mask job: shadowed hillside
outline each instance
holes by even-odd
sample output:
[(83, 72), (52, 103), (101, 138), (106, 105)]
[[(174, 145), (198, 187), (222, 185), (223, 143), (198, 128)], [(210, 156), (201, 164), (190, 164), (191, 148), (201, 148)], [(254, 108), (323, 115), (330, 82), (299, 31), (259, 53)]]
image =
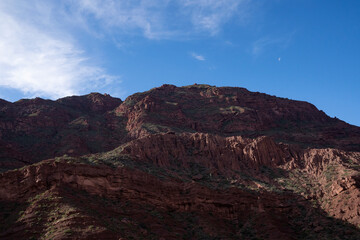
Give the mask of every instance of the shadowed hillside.
[(125, 101), (98, 93), (64, 98), (55, 101), (39, 99), (20, 100), (14, 103), (0, 101), (0, 181), (0, 239), (360, 239), (360, 190), (360, 128), (329, 117), (310, 103), (280, 98), (239, 88), (196, 85), (181, 87), (164, 85), (158, 88), (129, 96)]

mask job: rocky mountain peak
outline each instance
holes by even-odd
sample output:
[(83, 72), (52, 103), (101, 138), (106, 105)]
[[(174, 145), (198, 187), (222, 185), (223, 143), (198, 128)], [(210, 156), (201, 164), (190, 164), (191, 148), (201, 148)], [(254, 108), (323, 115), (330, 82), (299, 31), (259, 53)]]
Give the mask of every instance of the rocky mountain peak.
[(111, 97), (109, 94), (91, 93), (90, 94), (82, 96), (73, 96), (60, 99), (55, 102), (57, 102), (63, 105), (74, 108), (75, 109), (90, 112), (102, 113), (113, 110), (114, 109), (122, 103), (122, 99)]
[(107, 94), (91, 93), (87, 95), (66, 97), (55, 101), (38, 98), (20, 100), (12, 104), (0, 99), (0, 183), (0, 239), (235, 239), (360, 239), (360, 201), (360, 128), (328, 116), (310, 103), (286, 99), (235, 87), (219, 87), (201, 84), (180, 87), (165, 84), (160, 87), (131, 95), (123, 101)]

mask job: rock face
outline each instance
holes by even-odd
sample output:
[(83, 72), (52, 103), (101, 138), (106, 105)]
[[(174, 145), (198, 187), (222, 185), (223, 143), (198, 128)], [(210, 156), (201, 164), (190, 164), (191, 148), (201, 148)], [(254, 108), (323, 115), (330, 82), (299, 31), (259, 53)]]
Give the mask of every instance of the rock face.
[(248, 137), (271, 136), (276, 141), (299, 144), (304, 147), (330, 147), (354, 151), (360, 151), (360, 128), (345, 123), (337, 119), (332, 119), (309, 103), (279, 98), (260, 93), (250, 92), (243, 88), (217, 87), (206, 85), (196, 85), (184, 87), (178, 87), (171, 85), (164, 85), (146, 92), (131, 95), (123, 102), (119, 99), (106, 95), (94, 93), (88, 95), (68, 97), (55, 101), (45, 100), (39, 98), (22, 100), (11, 103), (1, 100), (0, 105), (0, 167), (4, 170), (11, 169), (42, 160), (64, 155), (79, 156), (84, 154), (101, 152), (110, 150), (130, 140), (161, 132), (192, 133), (196, 132), (214, 134), (224, 136), (243, 136)]
[(360, 132), (359, 127), (352, 126), (340, 120), (331, 118), (310, 103), (280, 98), (260, 93), (250, 92), (243, 88), (217, 87), (206, 85), (196, 85), (178, 88), (172, 85), (164, 85), (144, 93), (135, 94), (127, 98), (116, 110), (119, 115), (124, 116), (128, 119), (126, 128), (131, 136), (139, 137), (156, 132), (172, 131), (177, 132), (199, 132), (230, 136), (239, 135), (253, 137), (265, 135), (272, 136), (278, 141), (301, 144), (307, 147), (333, 147), (360, 152)]
[(254, 93), (242, 88), (214, 87), (207, 85), (197, 85), (182, 87), (164, 85), (146, 92), (133, 94), (123, 102), (119, 99), (96, 93), (83, 96), (75, 96), (52, 101), (39, 98), (14, 102), (0, 101), (0, 168), (4, 171), (0, 175), (0, 239), (360, 239), (360, 128), (330, 117), (309, 103), (279, 98), (260, 93)]
[(89, 95), (78, 97), (69, 97), (53, 101), (38, 98), (22, 100), (12, 103), (0, 104), (0, 168), (5, 170), (19, 167), (42, 160), (66, 154), (78, 156), (84, 154), (111, 150), (119, 145), (123, 140), (126, 135), (123, 125), (123, 120), (110, 112), (123, 102), (119, 99), (95, 93)]
[(289, 153), (279, 145), (275, 144), (271, 138), (263, 136), (255, 139), (247, 139), (240, 136), (232, 137), (222, 137), (217, 135), (213, 135), (200, 133), (184, 134), (179, 135), (169, 134), (158, 134), (150, 135), (140, 139), (134, 140), (127, 145), (122, 152), (122, 154), (128, 154), (139, 161), (147, 161), (160, 167), (169, 168), (188, 168), (191, 163), (199, 164), (208, 169), (213, 169), (220, 172), (225, 175), (231, 175), (236, 174), (234, 172), (246, 169), (249, 171), (258, 170), (261, 166), (276, 167), (290, 159)]
[[(296, 239), (313, 236), (321, 236), (327, 239), (345, 234), (350, 239), (356, 239), (360, 234), (355, 227), (325, 217), (321, 210), (313, 208), (304, 198), (293, 193), (279, 194), (267, 192), (250, 192), (233, 187), (222, 191), (208, 188), (194, 182), (182, 182), (175, 179), (161, 180), (155, 176), (136, 170), (125, 168), (112, 169), (106, 166), (93, 166), (82, 164), (71, 164), (63, 162), (49, 161), (17, 171), (4, 173), (0, 177), (0, 195), (2, 200), (3, 212), (11, 211), (14, 207), (9, 203), (15, 200), (19, 204), (14, 208), (21, 209), (15, 221), (5, 223), (8, 227), (0, 235), (2, 239), (26, 239), (33, 237), (44, 239), (66, 239), (70, 238), (83, 239), (118, 239), (122, 237), (153, 239), (201, 239), (205, 238), (212, 239), (222, 238), (231, 239), (252, 239), (256, 237), (271, 239)], [(305, 233), (312, 230), (312, 234)]]

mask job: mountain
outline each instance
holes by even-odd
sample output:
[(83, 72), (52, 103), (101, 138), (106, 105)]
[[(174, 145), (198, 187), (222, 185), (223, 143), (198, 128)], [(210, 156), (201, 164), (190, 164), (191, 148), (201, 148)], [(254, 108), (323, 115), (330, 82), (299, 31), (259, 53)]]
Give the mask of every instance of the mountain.
[(85, 96), (76, 96), (63, 98), (56, 101), (46, 100), (40, 98), (20, 100), (14, 103), (4, 103), (0, 105), (0, 167), (4, 170), (20, 167), (43, 160), (66, 154), (79, 156), (85, 154), (111, 150), (124, 142), (123, 139), (126, 135), (122, 120), (110, 112), (123, 102), (119, 99), (97, 93), (93, 93)]
[(360, 173), (360, 128), (328, 116), (310, 103), (286, 99), (233, 87), (219, 87), (195, 84), (190, 86), (179, 87), (166, 85), (129, 96), (125, 101), (104, 94), (92, 93), (88, 95), (68, 97), (54, 101), (37, 98), (22, 100), (12, 103), (0, 99), (0, 239), (360, 239)]

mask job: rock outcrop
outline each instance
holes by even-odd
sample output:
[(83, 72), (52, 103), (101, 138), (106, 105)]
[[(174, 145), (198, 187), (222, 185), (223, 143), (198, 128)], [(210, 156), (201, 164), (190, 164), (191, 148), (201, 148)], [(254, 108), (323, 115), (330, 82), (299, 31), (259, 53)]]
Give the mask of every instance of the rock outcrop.
[(260, 93), (250, 92), (244, 88), (214, 87), (207, 85), (196, 85), (184, 87), (178, 87), (171, 85), (164, 85), (146, 92), (131, 95), (123, 102), (106, 94), (92, 93), (88, 95), (68, 97), (54, 101), (38, 98), (21, 100), (11, 103), (1, 100), (0, 106), (0, 166), (3, 170), (12, 169), (16, 166), (22, 166), (42, 160), (64, 155), (79, 156), (84, 154), (108, 151), (130, 140), (156, 133), (174, 132), (179, 133), (207, 133), (224, 136), (243, 136), (253, 138), (263, 136), (270, 136), (277, 142), (292, 143), (307, 147), (325, 148), (329, 147), (360, 152), (360, 128), (347, 124), (340, 120), (331, 118), (311, 104), (304, 102), (285, 99)]
[(67, 97), (54, 101), (39, 98), (22, 100), (12, 103), (0, 99), (0, 205), (0, 239), (7, 239), (360, 239), (360, 128), (330, 117), (311, 104), (248, 91), (243, 88), (217, 87), (206, 85), (196, 85), (181, 87), (164, 85), (158, 88), (129, 96), (125, 101), (104, 94), (92, 93), (88, 95)]
[[(360, 235), (355, 228), (325, 217), (319, 209), (314, 209), (305, 199), (292, 193), (280, 194), (265, 192), (248, 192), (235, 187), (224, 190), (215, 190), (196, 183), (187, 183), (172, 179), (163, 180), (135, 169), (121, 168), (110, 168), (106, 166), (92, 166), (84, 164), (73, 164), (64, 162), (47, 161), (40, 164), (9, 172), (0, 175), (0, 197), (2, 205), (7, 210), (12, 207), (10, 203), (17, 202), (21, 207), (18, 217), (11, 225), (0, 234), (2, 239), (24, 239), (31, 238), (48, 239), (87, 238), (118, 239), (122, 237), (169, 239), (189, 238), (198, 239), (204, 237), (215, 239), (219, 237), (230, 239), (262, 237), (268, 239), (296, 239), (313, 236), (334, 237), (347, 234), (348, 239), (354, 239)], [(102, 215), (103, 222), (97, 222), (92, 204), (84, 199), (84, 196), (94, 202), (100, 201), (93, 196), (99, 196), (104, 205), (97, 209)], [(329, 234), (330, 228), (335, 228), (338, 232)], [(112, 225), (112, 231), (108, 231), (108, 225)], [(65, 195), (69, 199), (62, 199)], [(41, 228), (36, 226), (47, 226)], [(82, 225), (85, 230), (81, 230)]]
[(264, 136), (253, 139), (244, 138), (240, 136), (226, 137), (215, 135), (201, 133), (185, 134), (176, 135), (171, 133), (166, 134), (155, 134), (134, 140), (128, 143), (121, 153), (130, 155), (135, 159), (142, 161), (147, 161), (160, 167), (169, 168), (188, 168), (191, 163), (196, 163), (208, 169), (215, 169), (225, 175), (234, 175), (236, 171), (246, 170), (251, 172), (259, 170), (260, 166), (276, 167), (287, 161), (291, 161), (289, 153), (280, 145), (276, 144), (271, 138)]
[(0, 149), (0, 168), (5, 170), (37, 162), (41, 160), (47, 159), (66, 154), (71, 156), (111, 150), (121, 144), (126, 135), (123, 125), (123, 119), (110, 112), (123, 102), (119, 99), (110, 97), (111, 96), (93, 93), (88, 95), (77, 97), (77, 96), (60, 99), (56, 101), (46, 100), (40, 98), (20, 100), (14, 103), (7, 103), (0, 106)]
[(359, 127), (352, 126), (338, 119), (328, 117), (324, 112), (320, 111), (313, 105), (306, 102), (290, 100), (260, 93), (250, 92), (244, 88), (216, 87), (205, 85), (194, 85), (180, 88), (172, 85), (164, 85), (149, 91), (129, 96), (116, 110), (119, 115), (124, 116), (128, 119), (126, 127), (132, 137), (137, 138), (153, 133), (170, 131), (179, 132), (199, 132), (230, 136), (239, 135), (251, 137), (255, 137), (264, 135), (273, 137), (278, 141), (301, 144), (305, 147), (329, 147), (340, 148), (345, 150), (360, 151), (360, 132)]

